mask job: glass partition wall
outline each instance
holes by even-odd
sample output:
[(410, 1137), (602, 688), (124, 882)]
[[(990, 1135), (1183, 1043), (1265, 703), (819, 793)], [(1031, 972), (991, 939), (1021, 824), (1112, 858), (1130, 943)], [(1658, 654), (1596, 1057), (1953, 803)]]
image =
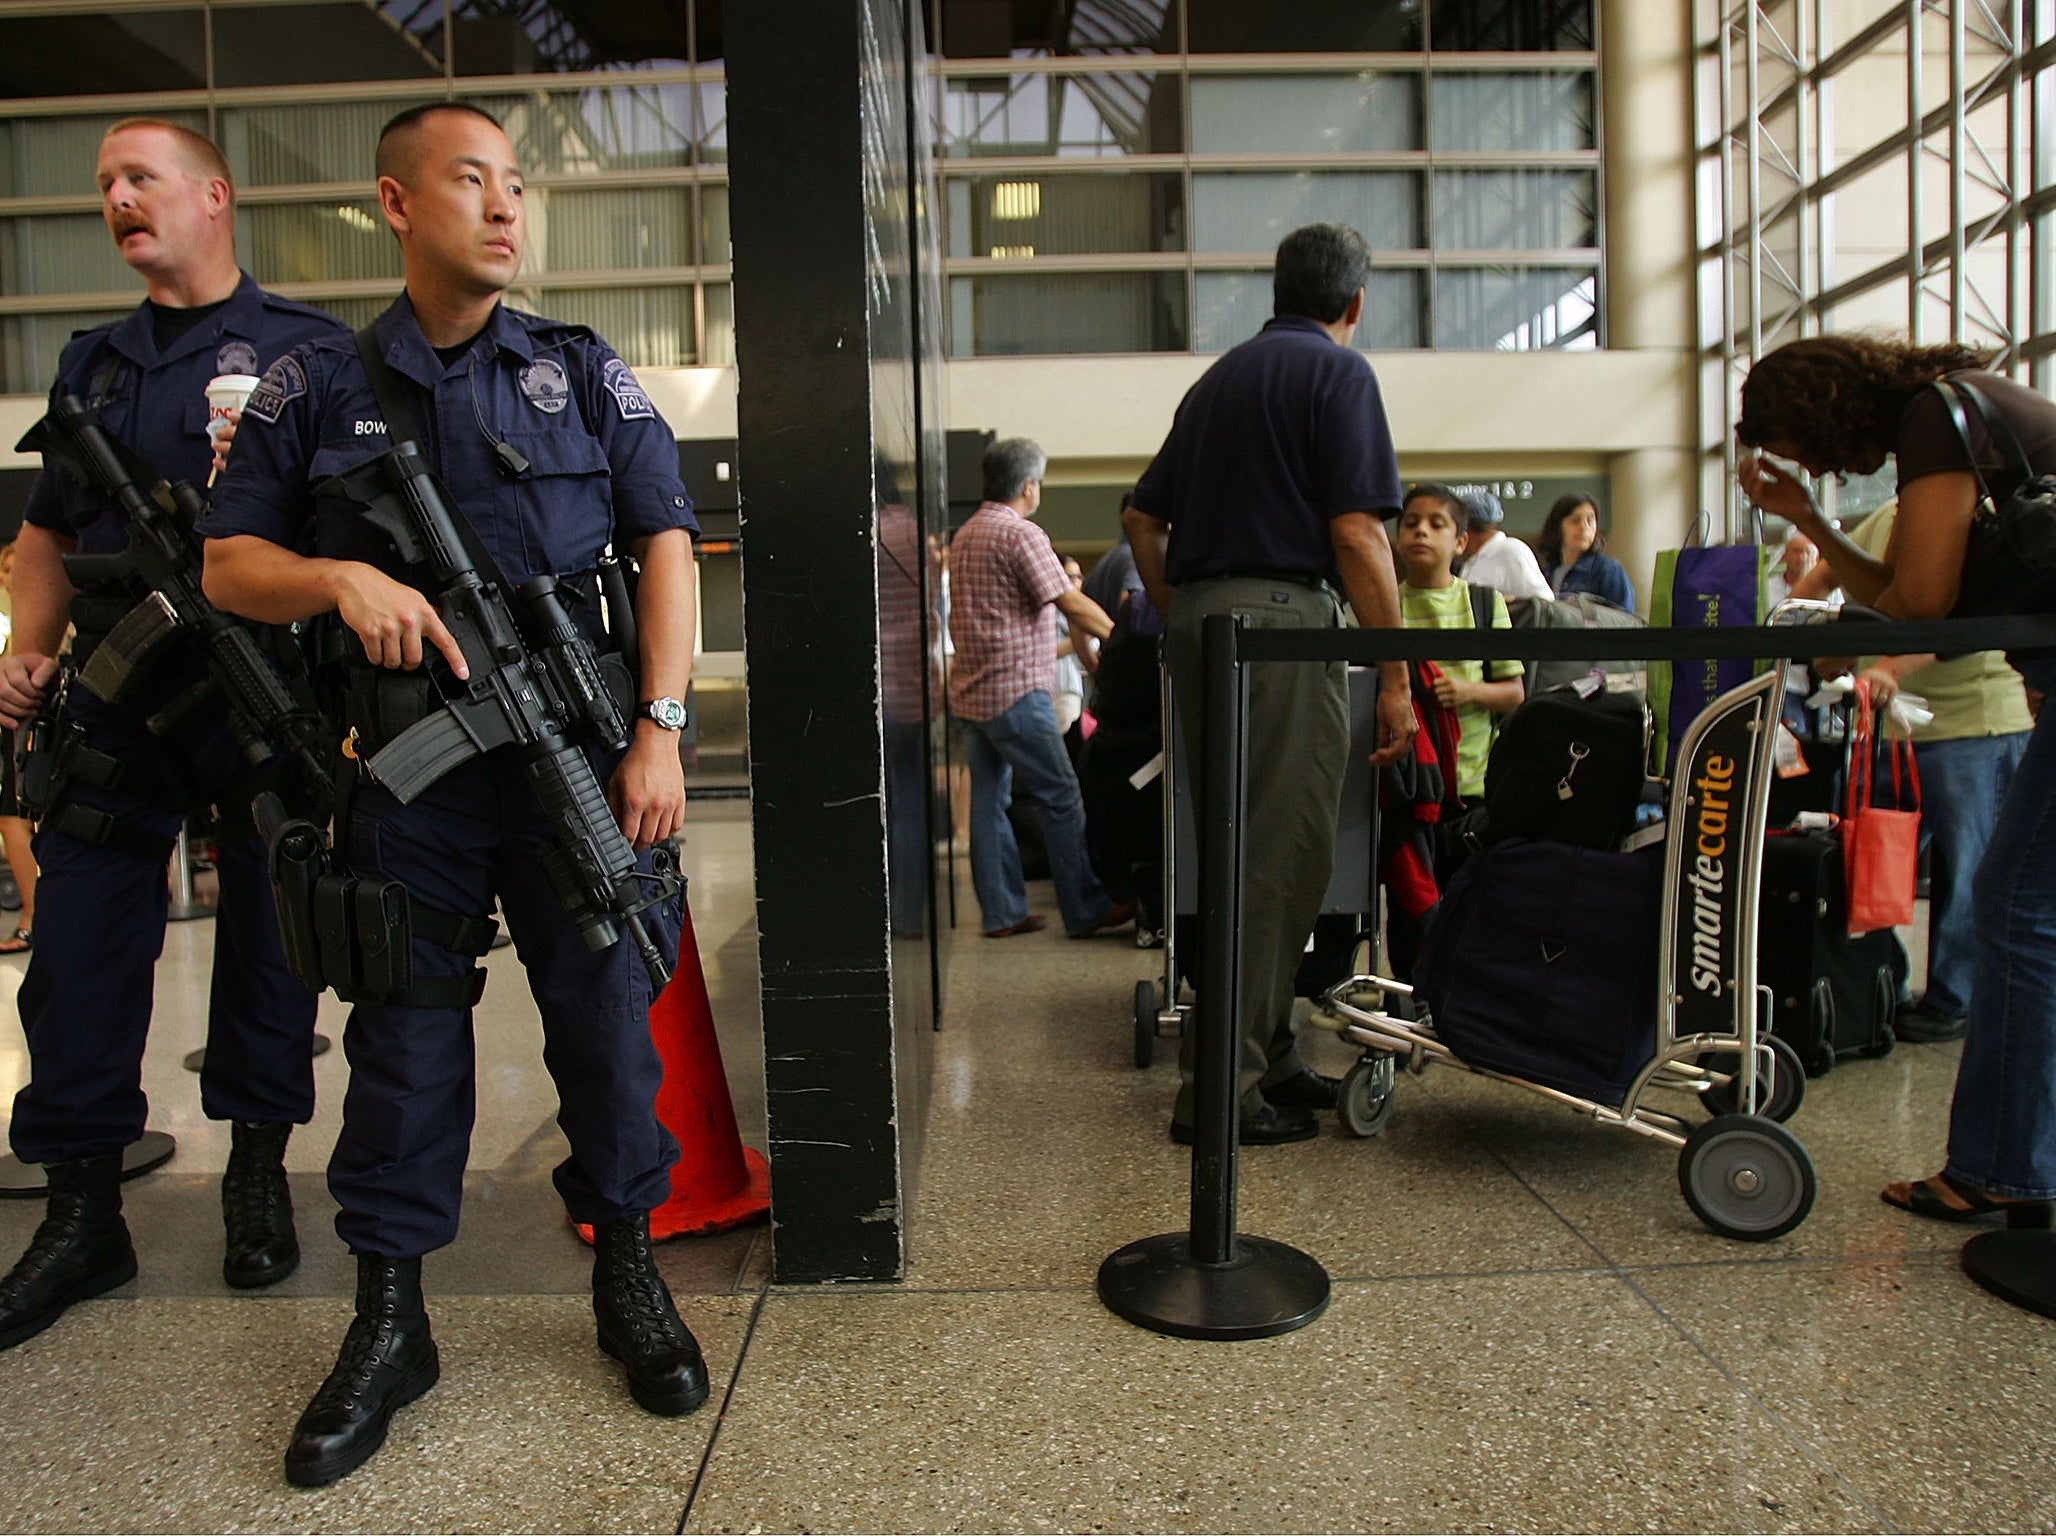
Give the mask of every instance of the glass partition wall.
[[(1999, 367), (2049, 393), (2056, 379), (2056, 0), (1787, 0), (1770, 4), (1699, 0), (1695, 12), (1702, 506), (1722, 510), (1734, 530), (1745, 513), (1733, 480), (1739, 387), (1754, 360), (1787, 340), (1825, 332), (1866, 331), (1990, 348)], [(1892, 494), (1890, 464), (1878, 475), (1825, 485), (1822, 494), (1846, 521)]]

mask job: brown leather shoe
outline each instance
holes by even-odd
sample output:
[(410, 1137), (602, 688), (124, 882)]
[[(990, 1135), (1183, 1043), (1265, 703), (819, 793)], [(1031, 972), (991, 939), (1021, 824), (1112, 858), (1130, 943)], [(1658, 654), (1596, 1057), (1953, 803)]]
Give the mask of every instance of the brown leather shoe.
[(983, 936), (988, 939), (1001, 939), (1043, 931), (1047, 926), (1047, 920), (1043, 916), (1032, 914), (1020, 922), (1011, 926), (985, 931)]
[(1083, 939), (1124, 926), (1134, 920), (1137, 910), (1137, 903), (1131, 901), (1114, 904), (1104, 916), (1084, 929), (1066, 934), (1071, 939)]

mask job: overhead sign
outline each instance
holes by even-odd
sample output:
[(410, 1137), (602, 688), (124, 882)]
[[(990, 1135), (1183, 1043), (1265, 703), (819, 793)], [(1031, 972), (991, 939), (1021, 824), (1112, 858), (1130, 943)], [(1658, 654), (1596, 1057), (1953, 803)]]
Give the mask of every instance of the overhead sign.
[[(1539, 534), (1550, 510), (1559, 498), (1573, 494), (1589, 498), (1597, 505), (1601, 529), (1610, 528), (1607, 482), (1603, 473), (1584, 476), (1468, 476), (1441, 480), (1455, 490), (1482, 488), (1497, 496), (1506, 511), (1505, 531), (1532, 538)], [(1414, 479), (1434, 477), (1404, 477), (1406, 484)]]

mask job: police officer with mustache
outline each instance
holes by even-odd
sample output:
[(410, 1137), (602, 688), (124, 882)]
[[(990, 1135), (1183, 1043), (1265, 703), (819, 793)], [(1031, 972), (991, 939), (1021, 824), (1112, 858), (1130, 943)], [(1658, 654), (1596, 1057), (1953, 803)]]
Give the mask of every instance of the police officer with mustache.
[[(223, 831), (217, 866), (220, 890), (201, 1100), (208, 1117), (232, 1122), (232, 1150), (221, 1193), (226, 1232), (224, 1279), (234, 1287), (270, 1286), (291, 1274), (300, 1260), (283, 1160), (291, 1129), (312, 1117), (315, 998), (286, 968), (261, 844), (249, 828), (247, 766), (218, 708), (197, 708), (160, 736), (145, 722), (204, 676), (204, 657), (189, 643), (150, 673), (136, 700), (110, 704), (75, 683), (65, 695), (62, 729), (74, 735), (34, 845), (42, 869), (31, 962), (18, 997), (32, 1074), (14, 1102), (10, 1142), (23, 1161), (47, 1166), (48, 1212), (25, 1254), (0, 1283), (0, 1350), (48, 1328), (70, 1304), (117, 1287), (138, 1273), (119, 1193), (123, 1149), (143, 1134), (147, 1106), (140, 1073), (168, 912), (167, 860), (189, 811), (212, 805), (244, 835)], [(103, 215), (126, 263), (143, 277), (149, 297), (125, 318), (75, 336), (62, 353), (51, 401), (73, 394), (96, 408), (105, 427), (165, 478), (203, 485), (215, 456), (208, 435), (207, 383), (219, 374), (255, 374), (302, 342), (343, 331), (334, 318), (263, 291), (235, 262), (235, 187), (219, 149), (203, 136), (168, 122), (132, 117), (107, 129), (96, 160)], [(125, 521), (113, 505), (48, 464), (34, 483), (17, 545), (12, 650), (0, 660), (0, 722), (13, 727), (36, 712), (55, 685), (67, 623), (77, 621), (74, 656), (82, 666), (130, 600), (76, 593), (61, 560), (66, 553), (116, 555), (129, 543)]]

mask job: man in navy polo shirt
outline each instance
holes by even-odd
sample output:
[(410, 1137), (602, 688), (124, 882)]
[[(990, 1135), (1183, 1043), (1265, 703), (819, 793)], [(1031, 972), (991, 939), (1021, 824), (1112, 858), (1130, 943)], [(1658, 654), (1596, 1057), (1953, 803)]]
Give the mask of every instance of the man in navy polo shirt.
[[(1378, 385), (1368, 361), (1349, 346), (1361, 316), (1370, 255), (1360, 234), (1343, 225), (1313, 225), (1293, 232), (1280, 244), (1274, 268), (1274, 317), (1257, 336), (1223, 355), (1188, 393), (1122, 519), (1149, 597), (1169, 619), (1167, 650), (1186, 740), (1200, 742), (1201, 622), (1212, 613), (1241, 613), (1259, 627), (1338, 628), (1344, 623), (1338, 585), (1364, 628), (1401, 626), (1393, 563), (1382, 520), (1401, 506), (1401, 484)], [(1241, 1139), (1246, 1145), (1295, 1141), (1317, 1134), (1313, 1109), (1334, 1107), (1337, 1084), (1308, 1069), (1297, 1051), (1292, 1015), (1294, 977), (1329, 880), (1349, 734), (1345, 669), (1341, 664), (1267, 663), (1251, 668), (1240, 1051)], [(1381, 667), (1376, 765), (1397, 760), (1410, 745), (1414, 724), (1406, 666)], [(1170, 1126), (1174, 1140), (1192, 1140), (1194, 1034), (1188, 1031), (1181, 1052), (1181, 1086)]]

